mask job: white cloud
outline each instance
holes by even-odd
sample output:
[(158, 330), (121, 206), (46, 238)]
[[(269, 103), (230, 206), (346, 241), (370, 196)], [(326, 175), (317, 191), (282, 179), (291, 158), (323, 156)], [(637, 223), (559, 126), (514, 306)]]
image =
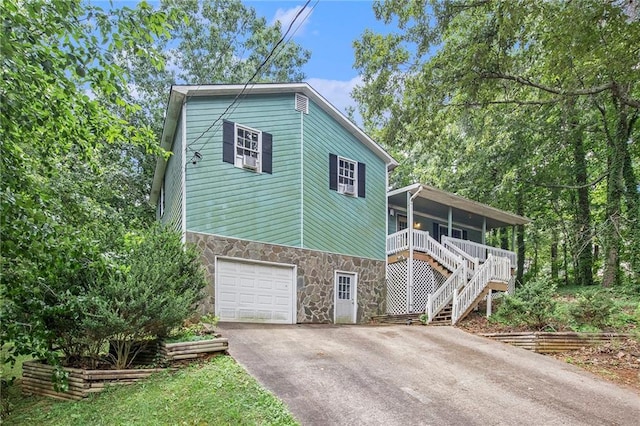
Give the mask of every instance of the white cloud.
[[(273, 25), (276, 21), (280, 21), (283, 35), (291, 23), (303, 7), (299, 5), (289, 9), (278, 8), (270, 24)], [(290, 34), (295, 33), (296, 36), (300, 36), (304, 34), (306, 28), (311, 21), (309, 18), (312, 13), (312, 9), (308, 9), (302, 12), (292, 27)]]
[[(356, 102), (351, 98), (351, 93), (355, 86), (362, 83), (362, 77), (357, 76), (347, 81), (312, 78), (307, 79), (307, 82), (324, 97), (337, 109), (344, 114), (347, 108), (348, 107), (356, 107)], [(355, 116), (356, 122), (361, 126), (362, 120), (356, 110)]]

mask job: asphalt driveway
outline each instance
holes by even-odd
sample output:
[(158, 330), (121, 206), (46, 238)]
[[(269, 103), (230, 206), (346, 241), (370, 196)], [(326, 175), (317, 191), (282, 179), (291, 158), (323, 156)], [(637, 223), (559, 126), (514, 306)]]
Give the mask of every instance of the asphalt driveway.
[(554, 359), (469, 334), (451, 327), (395, 326), (353, 326), (311, 325), (283, 326), (226, 323), (219, 327), (230, 342), (230, 354), (267, 388), (281, 398), (303, 425), (469, 425), (478, 424), (587, 425), (640, 425), (640, 395), (631, 390), (608, 383), (578, 368)]

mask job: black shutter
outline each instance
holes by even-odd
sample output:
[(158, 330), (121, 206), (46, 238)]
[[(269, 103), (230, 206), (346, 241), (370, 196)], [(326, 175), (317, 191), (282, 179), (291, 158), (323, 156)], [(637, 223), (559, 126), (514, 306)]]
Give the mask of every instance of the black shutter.
[(329, 154), (329, 189), (337, 191), (338, 187), (338, 162), (337, 155), (333, 154)]
[(432, 237), (436, 240), (439, 241), (439, 223), (434, 222), (433, 225), (433, 233)]
[(226, 120), (223, 120), (223, 161), (228, 163), (235, 164), (235, 128), (234, 123)]
[(364, 163), (358, 163), (358, 197), (361, 198), (365, 198), (366, 192), (366, 168)]
[(462, 239), (464, 240), (468, 240), (468, 232), (465, 230), (463, 230), (462, 233)]
[(272, 174), (272, 136), (270, 133), (262, 132), (262, 172)]

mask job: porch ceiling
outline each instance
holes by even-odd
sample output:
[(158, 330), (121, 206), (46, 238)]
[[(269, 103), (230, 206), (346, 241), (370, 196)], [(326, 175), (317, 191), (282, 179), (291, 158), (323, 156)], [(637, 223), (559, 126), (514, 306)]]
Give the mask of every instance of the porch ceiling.
[(530, 219), (511, 213), (444, 191), (425, 185), (416, 184), (388, 192), (389, 207), (407, 207), (407, 191), (414, 195), (421, 187), (422, 189), (414, 200), (414, 212), (436, 217), (447, 223), (448, 219), (448, 209), (452, 207), (453, 222), (463, 224), (482, 229), (483, 217), (486, 217), (486, 230), (514, 225), (528, 224)]

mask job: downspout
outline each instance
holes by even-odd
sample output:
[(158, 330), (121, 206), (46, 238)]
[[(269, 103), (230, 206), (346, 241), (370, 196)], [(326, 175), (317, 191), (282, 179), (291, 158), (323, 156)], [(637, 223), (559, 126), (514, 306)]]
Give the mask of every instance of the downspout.
[(304, 249), (304, 114), (301, 110), (300, 115), (300, 137), (301, 141), (300, 146), (301, 153), (300, 170), (301, 170), (300, 177), (300, 191), (301, 195), (300, 204), (300, 247)]
[(409, 257), (408, 272), (407, 295), (408, 313), (413, 313), (413, 298), (412, 294), (413, 286), (413, 277), (414, 267), (413, 262), (414, 254), (413, 245), (414, 247), (413, 236), (414, 221), (413, 218), (413, 201), (419, 194), (423, 188), (421, 185), (414, 194), (410, 196), (411, 192), (407, 192), (408, 202), (408, 235)]

